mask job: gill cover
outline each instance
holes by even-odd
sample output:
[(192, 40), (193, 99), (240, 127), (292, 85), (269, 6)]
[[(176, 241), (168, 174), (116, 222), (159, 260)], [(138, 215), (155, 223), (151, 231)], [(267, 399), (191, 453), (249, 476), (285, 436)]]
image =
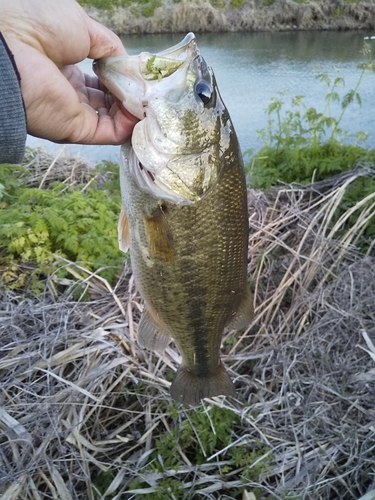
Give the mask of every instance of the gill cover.
[(220, 163), (217, 159), (229, 145), (230, 126), (225, 123), (222, 103), (216, 87), (216, 83), (211, 69), (206, 63), (198, 51), (193, 33), (189, 33), (180, 43), (170, 49), (154, 54), (144, 52), (137, 56), (124, 56), (101, 59), (94, 62), (94, 70), (103, 82), (123, 103), (127, 110), (140, 119), (134, 128), (131, 143), (132, 148), (128, 150), (128, 166), (139, 187), (156, 198), (179, 204), (190, 204), (200, 200), (215, 183), (218, 178)]

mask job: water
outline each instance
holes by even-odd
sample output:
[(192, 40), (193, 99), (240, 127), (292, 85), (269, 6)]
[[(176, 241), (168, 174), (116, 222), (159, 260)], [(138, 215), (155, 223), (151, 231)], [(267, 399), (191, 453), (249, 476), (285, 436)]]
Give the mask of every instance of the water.
[[(360, 75), (358, 64), (363, 61), (362, 50), (365, 36), (372, 36), (373, 32), (355, 31), (342, 32), (241, 33), (215, 34), (198, 34), (197, 41), (201, 52), (209, 64), (213, 67), (223, 99), (229, 111), (243, 151), (250, 149), (257, 151), (263, 144), (257, 136), (257, 130), (267, 126), (267, 117), (265, 110), (272, 97), (280, 97), (279, 92), (289, 90), (290, 95), (304, 95), (306, 105), (315, 107), (319, 111), (323, 111), (325, 106), (326, 86), (315, 78), (320, 72), (325, 72), (332, 76), (343, 76), (346, 85), (341, 91), (343, 95), (355, 87)], [(362, 100), (362, 108), (355, 104), (348, 108), (342, 122), (342, 129), (352, 133), (363, 131), (370, 134), (364, 146), (375, 148), (375, 74), (368, 74), (359, 89)], [(123, 42), (129, 54), (136, 54), (142, 51), (156, 52), (171, 46), (181, 40), (183, 35), (178, 34), (168, 35), (136, 35), (123, 37)], [(118, 162), (120, 147), (110, 146), (69, 146), (69, 151), (87, 158), (93, 162), (105, 159)], [(51, 150), (59, 150), (62, 146), (30, 137), (27, 143), (32, 146), (42, 145)], [(84, 72), (92, 74), (91, 61), (87, 60), (80, 63)], [(337, 117), (341, 109), (336, 106), (335, 112)], [(375, 52), (375, 39), (372, 43)]]

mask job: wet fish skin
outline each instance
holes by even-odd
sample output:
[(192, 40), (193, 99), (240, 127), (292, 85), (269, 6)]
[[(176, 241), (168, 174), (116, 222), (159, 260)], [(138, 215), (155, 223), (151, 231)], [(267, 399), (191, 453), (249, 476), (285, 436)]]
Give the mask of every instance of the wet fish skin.
[[(220, 348), (223, 331), (227, 327), (242, 327), (247, 325), (253, 314), (252, 299), (247, 282), (247, 253), (248, 229), (246, 185), (241, 154), (236, 136), (227, 111), (222, 101), (212, 72), (193, 45), (183, 64), (168, 74), (168, 63), (163, 66), (167, 74), (166, 79), (181, 78), (181, 73), (188, 64), (187, 78), (195, 74), (198, 82), (210, 82), (213, 96), (210, 100), (213, 110), (201, 117), (194, 104), (186, 108), (186, 94), (183, 101), (187, 118), (170, 124), (176, 129), (182, 126), (181, 133), (171, 133), (179, 139), (185, 134), (185, 144), (176, 147), (177, 152), (168, 165), (177, 166), (177, 176), (192, 163), (194, 155), (203, 166), (193, 179), (183, 173), (187, 187), (176, 185), (172, 177), (172, 194), (165, 197), (152, 194), (153, 182), (157, 182), (160, 171), (152, 170), (152, 164), (140, 165), (130, 141), (122, 146), (120, 172), (123, 210), (119, 225), (120, 245), (124, 249), (130, 246), (132, 268), (136, 284), (145, 301), (145, 309), (138, 328), (138, 341), (142, 346), (161, 351), (173, 337), (184, 359), (172, 382), (171, 395), (176, 401), (186, 404), (197, 404), (202, 398), (220, 395), (235, 395), (235, 389), (220, 359)], [(141, 175), (151, 178), (146, 191), (140, 185), (144, 180), (134, 175), (135, 168), (141, 169)], [(159, 121), (164, 133), (170, 136), (166, 122), (168, 115), (166, 111)], [(173, 199), (173, 191), (177, 190), (177, 199)], [(164, 51), (162, 55), (168, 58), (168, 51)], [(195, 43), (189, 38), (186, 45)], [(164, 175), (163, 180), (169, 181), (169, 177)], [(212, 121), (207, 128), (208, 117)]]

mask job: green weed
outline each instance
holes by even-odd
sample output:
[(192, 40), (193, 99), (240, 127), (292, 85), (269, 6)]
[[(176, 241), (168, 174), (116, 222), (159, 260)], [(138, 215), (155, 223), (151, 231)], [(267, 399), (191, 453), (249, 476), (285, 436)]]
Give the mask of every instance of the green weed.
[(153, 14), (156, 8), (161, 6), (161, 0), (153, 0), (153, 1), (148, 3), (142, 8), (141, 12), (144, 17), (151, 17)]
[[(177, 500), (183, 499), (186, 493), (183, 489), (181, 482), (166, 476), (167, 471), (177, 471), (186, 464), (182, 457), (186, 457), (190, 462), (197, 465), (206, 463), (216, 452), (220, 454), (220, 458), (228, 463), (220, 466), (220, 470), (214, 470), (209, 473), (222, 475), (231, 474), (240, 469), (244, 488), (249, 483), (258, 481), (263, 472), (267, 470), (271, 457), (266, 448), (258, 443), (254, 443), (250, 446), (240, 445), (231, 447), (230, 445), (235, 439), (235, 431), (240, 425), (240, 419), (235, 413), (228, 409), (215, 406), (205, 411), (201, 408), (186, 410), (184, 419), (175, 403), (165, 403), (165, 414), (173, 420), (169, 426), (169, 430), (164, 431), (155, 439), (154, 450), (150, 455), (147, 464), (142, 470), (142, 475), (163, 473), (162, 479), (158, 482), (156, 490), (149, 494), (135, 494), (135, 499), (152, 500), (170, 498)], [(139, 478), (132, 482), (130, 489), (132, 491), (146, 488), (147, 484)], [(234, 499), (243, 491), (239, 488), (232, 492)], [(228, 446), (228, 450), (221, 453), (219, 453)]]
[[(318, 80), (327, 86), (325, 110), (319, 111), (315, 108), (306, 106), (302, 95), (291, 97), (287, 103), (288, 93), (281, 93), (281, 98), (273, 98), (266, 111), (269, 117), (267, 128), (258, 131), (258, 136), (263, 140), (264, 145), (257, 154), (252, 157), (247, 167), (247, 172), (251, 186), (257, 188), (268, 188), (280, 182), (292, 183), (293, 182), (304, 183), (323, 179), (351, 168), (359, 161), (375, 161), (375, 150), (368, 150), (358, 145), (367, 138), (367, 134), (360, 132), (353, 134), (349, 134), (342, 130), (340, 124), (347, 108), (355, 101), (361, 106), (361, 100), (358, 89), (363, 78), (370, 71), (374, 71), (374, 66), (371, 62), (361, 66), (361, 74), (355, 88), (341, 97), (339, 91), (345, 84), (343, 77), (337, 76), (333, 79), (325, 73), (317, 75)], [(335, 102), (341, 103), (341, 111), (338, 117), (332, 116), (331, 105)], [(283, 114), (286, 103), (290, 109)], [(352, 140), (352, 144), (347, 143), (348, 138)]]
[(233, 9), (241, 7), (246, 1), (247, 0), (231, 0), (230, 2), (230, 6), (232, 10)]
[(90, 1), (82, 0), (78, 0), (78, 2), (82, 5), (89, 5), (96, 8), (103, 10), (113, 10), (113, 8), (122, 5), (122, 1), (120, 0), (88, 0)]
[[(17, 287), (25, 285), (25, 275), (18, 276), (16, 271), (17, 265), (27, 263), (34, 273), (48, 275), (55, 270), (55, 264), (59, 257), (64, 257), (74, 262), (80, 262), (89, 270), (97, 273), (109, 281), (113, 281), (125, 257), (118, 248), (117, 231), (117, 222), (119, 211), (121, 205), (117, 170), (117, 166), (108, 163), (100, 168), (112, 171), (111, 179), (100, 188), (94, 180), (86, 190), (82, 185), (71, 187), (61, 182), (56, 182), (44, 189), (26, 186), (30, 173), (25, 168), (11, 165), (0, 165), (1, 202), (0, 209), (0, 263), (2, 270), (2, 281), (10, 286)], [(61, 278), (67, 274), (62, 267), (57, 273)]]
[[(249, 184), (253, 188), (267, 189), (281, 183), (300, 183), (304, 184), (325, 179), (351, 169), (360, 162), (375, 164), (375, 151), (363, 147), (359, 144), (368, 137), (364, 132), (349, 134), (342, 129), (341, 123), (346, 110), (354, 103), (361, 105), (359, 87), (364, 77), (370, 72), (374, 72), (375, 67), (372, 61), (370, 48), (367, 43), (363, 51), (369, 61), (360, 65), (361, 72), (356, 87), (343, 95), (342, 90), (345, 84), (344, 79), (340, 76), (331, 77), (324, 72), (317, 76), (318, 80), (326, 86), (325, 108), (321, 111), (305, 105), (304, 96), (300, 95), (291, 97), (285, 92), (281, 93), (280, 97), (272, 99), (267, 109), (268, 120), (267, 129), (258, 130), (258, 134), (265, 144), (256, 155), (252, 156), (246, 168)], [(375, 190), (375, 181), (360, 178), (348, 188), (337, 214), (336, 220), (345, 208), (349, 208)], [(368, 226), (364, 237), (369, 239), (375, 236), (375, 222)], [(332, 103), (340, 103), (341, 110), (336, 117), (332, 111)], [(356, 214), (346, 222), (346, 231), (356, 218)]]

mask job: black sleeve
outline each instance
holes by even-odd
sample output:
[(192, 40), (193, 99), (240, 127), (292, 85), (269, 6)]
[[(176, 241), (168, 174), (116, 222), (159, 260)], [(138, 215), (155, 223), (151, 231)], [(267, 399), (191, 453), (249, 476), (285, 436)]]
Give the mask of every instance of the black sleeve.
[(20, 87), (20, 77), (13, 56), (8, 47), (1, 33), (0, 34), (0, 163), (18, 163), (22, 161), (25, 151), (25, 146), (27, 134), (26, 119), (25, 110)]

